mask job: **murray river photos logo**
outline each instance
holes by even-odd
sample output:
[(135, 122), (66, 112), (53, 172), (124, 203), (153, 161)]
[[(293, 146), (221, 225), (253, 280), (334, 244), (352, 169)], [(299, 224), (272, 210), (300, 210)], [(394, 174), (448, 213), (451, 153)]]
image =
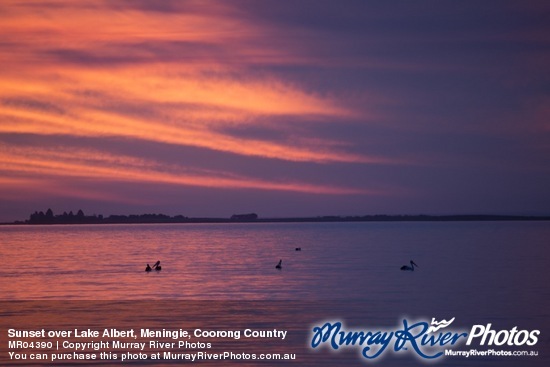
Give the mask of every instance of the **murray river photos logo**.
[[(457, 356), (461, 357), (478, 356), (492, 356), (496, 355), (507, 356), (535, 356), (539, 354), (535, 351), (512, 351), (516, 347), (530, 347), (537, 344), (540, 330), (518, 330), (517, 326), (509, 330), (502, 330), (494, 329), (491, 323), (483, 325), (473, 325), (468, 332), (464, 329), (456, 330), (449, 326), (455, 321), (455, 317), (451, 319), (438, 321), (433, 317), (431, 323), (424, 321), (410, 322), (404, 318), (396, 329), (362, 330), (347, 330), (341, 321), (331, 322), (326, 322), (321, 326), (313, 326), (311, 340), (311, 347), (315, 349), (325, 346), (333, 350), (337, 351), (343, 348), (356, 348), (360, 350), (360, 355), (369, 360), (375, 360), (388, 352), (399, 353), (410, 353), (424, 360), (435, 360), (444, 356)], [(491, 349), (480, 351), (472, 348), (479, 347), (499, 347), (506, 350), (497, 350)], [(458, 348), (462, 345), (466, 345), (469, 349), (463, 351)]]

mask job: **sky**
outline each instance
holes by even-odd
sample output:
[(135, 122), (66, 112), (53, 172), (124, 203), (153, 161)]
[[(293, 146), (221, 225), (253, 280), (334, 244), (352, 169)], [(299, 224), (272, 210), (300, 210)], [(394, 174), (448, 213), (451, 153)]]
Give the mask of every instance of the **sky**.
[(22, 1), (3, 0), (0, 4), (0, 221), (24, 220), (34, 211), (52, 209), (55, 214), (82, 209), (88, 215), (160, 213), (196, 217), (228, 217), (233, 214), (254, 212), (263, 217), (388, 214), (550, 214), (550, 4), (546, 1), (258, 1)]

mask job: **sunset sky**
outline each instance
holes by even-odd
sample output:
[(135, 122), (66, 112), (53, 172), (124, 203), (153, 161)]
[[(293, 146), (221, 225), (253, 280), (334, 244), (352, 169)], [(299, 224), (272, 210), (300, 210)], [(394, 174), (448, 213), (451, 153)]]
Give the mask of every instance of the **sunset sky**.
[(227, 217), (235, 213), (257, 212), (261, 217), (384, 214), (550, 214), (550, 3), (546, 1), (176, 1), (4, 1), (0, 2), (0, 221), (26, 220), (31, 212), (52, 208), (55, 214), (81, 209), (87, 214), (123, 214), (162, 213), (172, 215)]

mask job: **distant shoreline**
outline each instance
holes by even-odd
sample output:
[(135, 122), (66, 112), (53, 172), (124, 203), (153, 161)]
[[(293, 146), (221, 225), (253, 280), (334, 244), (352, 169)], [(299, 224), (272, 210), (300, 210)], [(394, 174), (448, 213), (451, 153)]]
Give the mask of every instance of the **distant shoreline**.
[(172, 217), (160, 214), (145, 214), (143, 215), (114, 215), (104, 218), (100, 216), (77, 216), (65, 218), (61, 217), (44, 218), (31, 220), (0, 223), (0, 225), (62, 225), (85, 224), (145, 224), (168, 223), (208, 224), (239, 223), (320, 223), (343, 222), (443, 222), (476, 221), (550, 221), (550, 216), (492, 215), (376, 215), (354, 216), (334, 216), (300, 217), (267, 218), (251, 217), (247, 215), (237, 215), (230, 218), (196, 218), (180, 216)]

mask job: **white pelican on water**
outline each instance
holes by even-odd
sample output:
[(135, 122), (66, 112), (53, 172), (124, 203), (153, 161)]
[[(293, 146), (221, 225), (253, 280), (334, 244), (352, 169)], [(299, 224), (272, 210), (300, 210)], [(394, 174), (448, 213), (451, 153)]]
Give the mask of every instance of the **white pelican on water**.
[(400, 269), (404, 271), (414, 271), (414, 266), (418, 267), (418, 266), (412, 259), (410, 262), (411, 266), (403, 265)]
[(281, 269), (282, 267), (282, 258), (276, 266), (277, 269)]

